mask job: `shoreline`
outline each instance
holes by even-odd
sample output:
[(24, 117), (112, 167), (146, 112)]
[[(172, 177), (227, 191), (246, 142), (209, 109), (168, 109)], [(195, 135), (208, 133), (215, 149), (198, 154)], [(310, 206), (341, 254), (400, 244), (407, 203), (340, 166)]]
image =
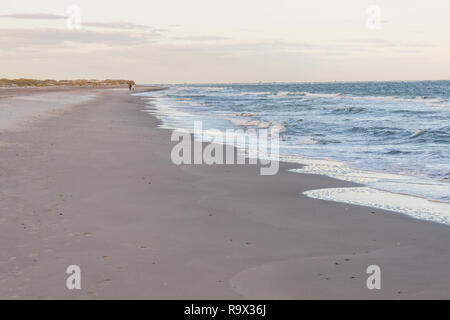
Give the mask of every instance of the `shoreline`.
[[(0, 171), (0, 229), (2, 248), (0, 252), (0, 298), (83, 299), (151, 298), (157, 299), (387, 299), (448, 298), (450, 250), (450, 231), (447, 226), (415, 219), (388, 211), (314, 199), (301, 195), (303, 191), (329, 187), (352, 187), (356, 184), (313, 174), (293, 174), (289, 171), (299, 165), (280, 162), (279, 174), (266, 177), (258, 175), (258, 166), (195, 165), (175, 166), (170, 162), (170, 131), (158, 128), (159, 119), (141, 112), (146, 104), (143, 99), (120, 91), (104, 90), (94, 99), (68, 109), (61, 115), (33, 122), (25, 131), (1, 132), (0, 139), (10, 144), (0, 149), (3, 167)], [(82, 290), (70, 291), (64, 288), (68, 264), (79, 264), (83, 273)], [(382, 272), (382, 290), (366, 289), (366, 267), (373, 264), (380, 265)]]
[[(402, 189), (397, 190), (378, 184), (386, 179), (399, 183), (408, 183), (412, 189), (423, 183), (428, 183), (434, 186), (442, 182), (440, 188), (447, 187), (446, 182), (430, 178), (378, 170), (359, 168), (346, 161), (327, 158), (319, 158), (296, 154), (280, 154), (280, 162), (297, 164), (299, 167), (289, 170), (293, 173), (300, 174), (304, 173), (322, 175), (331, 178), (354, 183), (355, 185), (352, 189), (338, 188), (334, 190), (326, 188), (307, 191), (301, 194), (326, 201), (331, 201), (364, 206), (386, 210), (402, 214), (415, 219), (450, 225), (450, 202), (423, 195), (412, 190), (408, 193)], [(161, 108), (156, 105), (145, 112), (157, 117), (162, 123), (158, 126), (163, 129), (187, 131), (193, 132), (182, 121), (179, 126), (171, 124), (172, 118), (172, 112), (176, 114), (174, 122), (180, 122), (177, 117), (183, 117), (185, 111), (181, 111), (174, 107), (167, 107)], [(372, 193), (379, 198), (378, 203), (369, 198), (364, 200), (351, 198), (349, 194), (354, 193), (357, 187), (359, 192), (367, 190), (368, 193)], [(145, 96), (151, 103), (158, 102), (160, 96)], [(247, 124), (243, 125), (235, 124), (235, 128), (239, 129), (246, 128)], [(203, 129), (201, 138), (208, 136), (207, 129)], [(188, 118), (196, 115), (194, 114), (187, 114)], [(242, 152), (248, 151), (237, 148)], [(234, 123), (233, 118), (228, 120)], [(343, 192), (348, 194), (343, 196)], [(335, 196), (331, 196), (334, 192)]]

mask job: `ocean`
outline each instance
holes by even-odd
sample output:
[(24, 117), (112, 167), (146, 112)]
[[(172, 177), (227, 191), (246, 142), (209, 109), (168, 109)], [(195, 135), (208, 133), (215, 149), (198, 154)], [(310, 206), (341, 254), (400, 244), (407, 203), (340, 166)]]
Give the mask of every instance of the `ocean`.
[(320, 174), (347, 181), (359, 183), (365, 187), (312, 190), (305, 192), (306, 196), (379, 208), (404, 213), (416, 218), (450, 224), (450, 81), (417, 81), (413, 82), (350, 82), (328, 83), (269, 83), (247, 84), (200, 84), (168, 85), (168, 90), (139, 94), (151, 98), (156, 105), (146, 112), (154, 113), (162, 122), (162, 127), (192, 129), (194, 120), (202, 120), (204, 131), (212, 128), (223, 130), (235, 128), (276, 128), (280, 130), (280, 160), (302, 164), (292, 172)]

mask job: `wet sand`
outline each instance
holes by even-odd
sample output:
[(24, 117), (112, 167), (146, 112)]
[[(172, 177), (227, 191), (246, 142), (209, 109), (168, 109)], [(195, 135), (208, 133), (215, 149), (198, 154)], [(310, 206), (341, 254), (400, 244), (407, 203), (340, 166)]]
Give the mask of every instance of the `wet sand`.
[[(61, 99), (67, 102), (62, 108), (58, 104), (43, 113), (52, 115), (15, 122), (0, 130), (0, 298), (5, 299), (276, 299), (406, 299), (429, 298), (448, 299), (450, 295), (450, 227), (443, 225), (414, 219), (398, 213), (308, 198), (300, 194), (306, 190), (355, 185), (318, 175), (295, 174), (286, 171), (296, 165), (282, 163), (276, 176), (260, 176), (258, 166), (240, 165), (174, 165), (169, 158), (174, 143), (170, 142), (170, 131), (157, 128), (158, 120), (141, 112), (146, 102), (143, 98), (129, 95), (127, 89), (102, 90), (78, 89), (76, 96), (89, 96), (89, 100), (63, 99), (75, 91), (39, 90), (49, 99)], [(81, 267), (81, 290), (67, 290), (65, 270), (70, 264)], [(377, 264), (381, 269), (381, 290), (367, 290), (366, 267)], [(16, 96), (38, 97), (31, 89), (0, 90), (0, 107)], [(16, 98), (22, 105), (34, 100)], [(143, 86), (136, 90), (149, 90)]]

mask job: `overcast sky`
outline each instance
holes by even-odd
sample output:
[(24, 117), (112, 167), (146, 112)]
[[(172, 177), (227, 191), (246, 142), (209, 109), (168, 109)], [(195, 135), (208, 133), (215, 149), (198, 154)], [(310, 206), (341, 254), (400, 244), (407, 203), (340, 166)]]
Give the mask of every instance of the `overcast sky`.
[[(77, 1), (55, 0), (33, 1), (15, 0), (2, 3), (0, 15), (0, 77), (16, 78), (20, 77), (65, 79), (84, 78), (115, 78), (134, 79), (140, 83), (299, 81), (335, 81), (450, 79), (450, 0), (382, 0), (376, 1), (354, 0), (307, 0), (179, 0)], [(81, 10), (80, 29), (67, 27), (67, 8), (76, 4)], [(69, 26), (77, 26), (75, 18)]]

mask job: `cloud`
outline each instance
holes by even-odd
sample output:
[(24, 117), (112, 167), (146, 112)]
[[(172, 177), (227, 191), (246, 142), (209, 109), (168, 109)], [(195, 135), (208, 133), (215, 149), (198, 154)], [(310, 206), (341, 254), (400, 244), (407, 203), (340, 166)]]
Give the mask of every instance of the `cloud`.
[(370, 45), (382, 47), (393, 48), (422, 48), (435, 47), (435, 45), (434, 44), (424, 43), (416, 43), (406, 42), (398, 40), (393, 40), (381, 39), (378, 38), (374, 39), (358, 39), (348, 40), (344, 42), (355, 44), (358, 45), (370, 46)]
[[(154, 30), (151, 26), (133, 23), (133, 22), (120, 21), (106, 22), (87, 22), (81, 21), (81, 27), (103, 28), (107, 29), (128, 30)], [(68, 18), (68, 15), (63, 15), (48, 13), (17, 13), (15, 14), (4, 14), (0, 15), (0, 18), (20, 19), (27, 20), (63, 20)]]
[(0, 15), (0, 18), (5, 18), (22, 19), (43, 20), (53, 20), (66, 19), (67, 17), (68, 16), (46, 13), (39, 13), (27, 14), (23, 13), (25, 14), (4, 14)]
[(90, 44), (112, 46), (131, 46), (152, 43), (158, 38), (158, 34), (154, 32), (138, 32), (134, 33), (124, 32), (101, 32), (89, 30), (50, 29), (0, 29), (0, 41), (2, 44), (2, 49), (21, 48), (29, 48), (50, 47), (61, 48), (76, 44)]
[(214, 36), (210, 36), (204, 35), (206, 36), (192, 36), (174, 37), (173, 37), (169, 39), (178, 40), (197, 41), (218, 41), (231, 40), (231, 38), (227, 37)]
[(119, 21), (117, 22), (82, 22), (82, 27), (87, 26), (87, 27), (102, 28), (112, 29), (131, 30), (147, 30), (154, 29), (151, 27), (146, 25), (136, 24), (131, 22)]

